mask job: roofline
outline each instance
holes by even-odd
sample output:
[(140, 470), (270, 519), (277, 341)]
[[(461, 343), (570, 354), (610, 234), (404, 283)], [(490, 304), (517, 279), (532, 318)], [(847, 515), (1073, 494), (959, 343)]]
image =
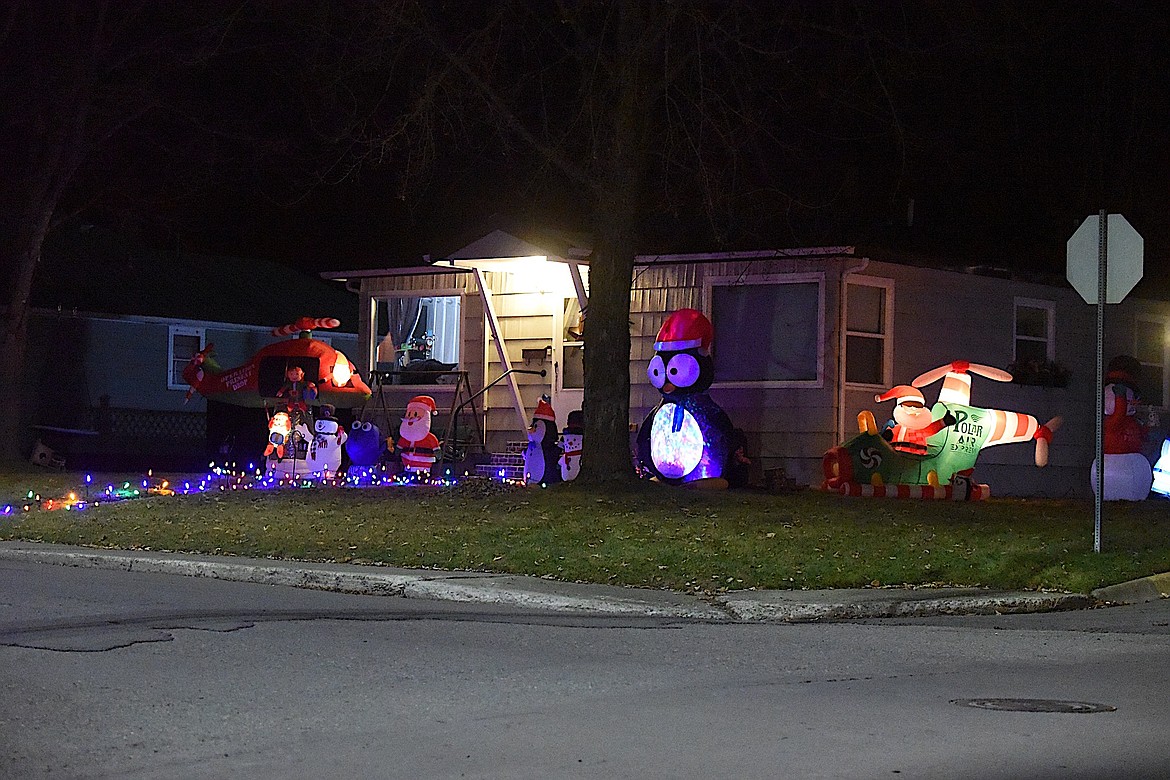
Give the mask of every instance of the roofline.
[[(117, 323), (171, 325), (209, 329), (229, 328), (235, 330), (246, 330), (270, 334), (274, 326), (174, 317), (163, 317), (151, 315), (125, 315), (94, 312), (76, 309), (56, 309), (45, 307), (29, 307), (30, 314), (40, 317), (56, 319), (71, 319)], [(322, 331), (322, 335), (357, 335), (351, 331), (331, 330)]]
[(855, 250), (854, 246), (841, 246), (837, 247), (821, 247), (769, 250), (738, 251), (673, 254), (636, 255), (634, 265), (680, 264), (685, 263), (721, 262), (764, 259), (842, 256), (852, 256)]
[(410, 266), (376, 269), (365, 269), (346, 271), (335, 271), (321, 272), (319, 276), (328, 280), (344, 282), (351, 278), (360, 278), (428, 274), (469, 273), (470, 269), (448, 266), (423, 265), (425, 266)]

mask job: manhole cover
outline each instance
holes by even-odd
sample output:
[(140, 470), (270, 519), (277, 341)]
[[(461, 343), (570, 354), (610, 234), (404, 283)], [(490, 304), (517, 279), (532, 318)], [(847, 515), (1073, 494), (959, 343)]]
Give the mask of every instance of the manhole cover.
[(963, 706), (1002, 711), (1060, 713), (1071, 713), (1078, 714), (1116, 711), (1116, 707), (1100, 703), (1042, 699), (999, 698), (952, 699), (952, 703)]

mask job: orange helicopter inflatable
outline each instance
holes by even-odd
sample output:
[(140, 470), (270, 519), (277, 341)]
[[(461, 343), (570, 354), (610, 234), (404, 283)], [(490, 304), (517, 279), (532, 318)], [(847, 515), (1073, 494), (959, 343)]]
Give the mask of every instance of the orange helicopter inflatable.
[(311, 330), (338, 327), (341, 322), (334, 318), (315, 318), (303, 317), (293, 323), (272, 330), (273, 336), (289, 336), (300, 333), (298, 338), (285, 340), (263, 347), (244, 364), (227, 370), (222, 369), (214, 359), (214, 344), (208, 344), (206, 348), (193, 356), (183, 371), (183, 378), (191, 387), (188, 398), (197, 392), (206, 398), (241, 406), (260, 408), (277, 401), (290, 369), (298, 366), (303, 372), (305, 380), (316, 384), (315, 404), (330, 404), (336, 408), (352, 408), (363, 405), (371, 396), (371, 390), (362, 380), (347, 357), (327, 343), (311, 338)]

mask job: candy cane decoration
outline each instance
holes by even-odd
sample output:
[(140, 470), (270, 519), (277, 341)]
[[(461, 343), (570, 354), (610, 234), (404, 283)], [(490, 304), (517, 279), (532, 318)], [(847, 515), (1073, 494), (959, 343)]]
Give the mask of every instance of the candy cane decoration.
[(286, 336), (305, 331), (310, 331), (316, 329), (324, 329), (335, 328), (340, 325), (340, 321), (335, 318), (318, 318), (300, 317), (296, 322), (276, 328), (272, 330), (272, 335), (277, 336)]

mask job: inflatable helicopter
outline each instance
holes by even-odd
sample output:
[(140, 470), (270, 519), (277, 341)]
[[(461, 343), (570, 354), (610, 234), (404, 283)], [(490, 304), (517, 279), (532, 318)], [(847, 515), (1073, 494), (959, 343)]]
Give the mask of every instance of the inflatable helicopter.
[(310, 337), (312, 329), (337, 327), (341, 322), (333, 318), (301, 318), (293, 323), (272, 330), (273, 336), (300, 336), (274, 343), (260, 349), (245, 364), (226, 370), (222, 369), (214, 359), (214, 343), (192, 357), (181, 375), (191, 387), (188, 397), (197, 392), (207, 398), (247, 407), (264, 407), (277, 397), (291, 367), (302, 368), (304, 380), (315, 385), (315, 404), (331, 404), (334, 408), (351, 408), (363, 405), (371, 397), (371, 390), (363, 381), (345, 355), (328, 344)]
[[(859, 435), (824, 454), (822, 489), (852, 495), (922, 498), (983, 499), (991, 495), (988, 486), (974, 482), (972, 474), (980, 450), (1000, 444), (1036, 441), (1035, 462), (1040, 467), (1047, 465), (1049, 442), (1062, 421), (1058, 416), (1042, 424), (1033, 416), (1015, 412), (975, 407), (970, 404), (972, 374), (1003, 382), (1011, 381), (1012, 375), (1002, 369), (961, 361), (956, 361), (919, 375), (910, 385), (902, 385), (874, 398), (877, 402), (896, 400), (895, 424), (879, 431), (872, 412), (864, 411), (858, 415)], [(940, 379), (944, 380), (936, 404), (927, 411), (920, 389)]]

